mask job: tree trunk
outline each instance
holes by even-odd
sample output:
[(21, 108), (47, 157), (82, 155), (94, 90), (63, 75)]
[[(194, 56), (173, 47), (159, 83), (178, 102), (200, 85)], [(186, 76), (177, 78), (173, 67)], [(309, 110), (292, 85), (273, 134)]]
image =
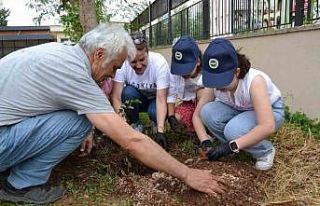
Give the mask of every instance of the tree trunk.
[(97, 26), (98, 24), (96, 14), (95, 5), (95, 1), (93, 0), (79, 0), (79, 7), (80, 13), (79, 11), (80, 17), (80, 21), (82, 26), (85, 33), (91, 30)]

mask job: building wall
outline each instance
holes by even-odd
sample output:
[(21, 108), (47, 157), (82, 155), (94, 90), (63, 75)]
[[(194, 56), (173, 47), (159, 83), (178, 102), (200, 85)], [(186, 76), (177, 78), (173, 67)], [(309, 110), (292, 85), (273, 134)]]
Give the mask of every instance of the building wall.
[[(281, 91), (285, 99), (286, 104), (294, 111), (302, 111), (312, 118), (320, 118), (320, 26), (314, 26), (307, 28), (291, 29), (279, 32), (251, 36), (249, 35), (230, 39), (236, 48), (242, 48), (240, 51), (248, 56), (254, 68), (257, 68), (269, 74)], [(154, 49), (154, 51), (162, 53), (170, 64), (171, 52), (171, 47)], [(203, 52), (207, 46), (208, 42), (200, 42), (199, 45)]]

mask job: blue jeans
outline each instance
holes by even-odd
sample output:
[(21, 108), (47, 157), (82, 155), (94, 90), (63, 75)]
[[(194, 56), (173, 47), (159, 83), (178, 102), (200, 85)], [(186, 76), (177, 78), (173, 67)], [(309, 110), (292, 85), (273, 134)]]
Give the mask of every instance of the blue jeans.
[[(200, 112), (200, 116), (204, 124), (215, 136), (220, 142), (228, 142), (236, 139), (246, 134), (251, 130), (257, 125), (256, 120), (256, 115), (254, 111), (239, 111), (230, 106), (218, 101), (214, 101), (204, 105)], [(267, 140), (262, 140), (262, 141), (251, 147), (244, 149), (244, 151), (249, 152), (255, 159), (271, 152), (273, 146), (271, 142)], [(279, 129), (282, 125), (284, 121), (284, 105), (282, 99), (278, 99), (272, 106), (273, 113), (275, 121), (276, 129)]]
[(64, 110), (28, 118), (14, 125), (4, 126), (0, 127), (0, 172), (4, 171), (10, 168), (10, 174), (7, 180), (12, 185), (18, 189), (44, 184), (48, 181), (51, 172), (53, 168), (79, 146), (91, 130), (92, 126), (85, 115), (78, 115), (75, 111)]
[(147, 112), (151, 120), (156, 123), (157, 122), (156, 113), (156, 100), (155, 98), (151, 99), (147, 99), (147, 97), (141, 93), (138, 89), (132, 86), (129, 85), (124, 87), (121, 96), (121, 100), (123, 104), (125, 101), (136, 100), (140, 100), (142, 104), (137, 104), (131, 105), (134, 107), (130, 109), (125, 109), (128, 119), (130, 124), (139, 122), (139, 113), (142, 112)]

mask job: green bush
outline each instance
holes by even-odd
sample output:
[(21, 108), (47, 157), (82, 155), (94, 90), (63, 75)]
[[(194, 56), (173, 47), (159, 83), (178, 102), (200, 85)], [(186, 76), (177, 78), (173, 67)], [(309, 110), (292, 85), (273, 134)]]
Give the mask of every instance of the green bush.
[(302, 131), (303, 131), (312, 136), (316, 139), (320, 140), (320, 123), (319, 119), (311, 119), (304, 113), (300, 111), (294, 112), (295, 113), (290, 112), (290, 110), (288, 106), (286, 106), (285, 111), (285, 120), (300, 127)]

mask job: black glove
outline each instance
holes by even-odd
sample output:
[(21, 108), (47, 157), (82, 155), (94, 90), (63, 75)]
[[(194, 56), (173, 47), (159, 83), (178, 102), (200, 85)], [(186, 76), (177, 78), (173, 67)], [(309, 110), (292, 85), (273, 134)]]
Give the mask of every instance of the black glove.
[(168, 120), (170, 127), (173, 131), (177, 131), (178, 127), (178, 122), (175, 116), (173, 115), (172, 115), (168, 117)]
[(220, 145), (214, 147), (210, 149), (207, 153), (208, 160), (213, 161), (217, 160), (222, 157), (226, 156), (232, 153), (233, 153), (233, 152), (229, 146), (229, 143), (221, 143), (223, 144), (218, 144)]
[(207, 140), (202, 141), (198, 147), (197, 150), (198, 148), (198, 160), (207, 160), (208, 158), (207, 154), (213, 147), (212, 143), (211, 141), (207, 139)]
[(163, 134), (165, 133), (157, 132), (155, 137), (155, 141), (162, 147), (166, 150), (168, 149), (168, 144), (166, 136)]
[(204, 150), (211, 149), (213, 146), (212, 142), (208, 139), (203, 141), (200, 143), (200, 148)]

